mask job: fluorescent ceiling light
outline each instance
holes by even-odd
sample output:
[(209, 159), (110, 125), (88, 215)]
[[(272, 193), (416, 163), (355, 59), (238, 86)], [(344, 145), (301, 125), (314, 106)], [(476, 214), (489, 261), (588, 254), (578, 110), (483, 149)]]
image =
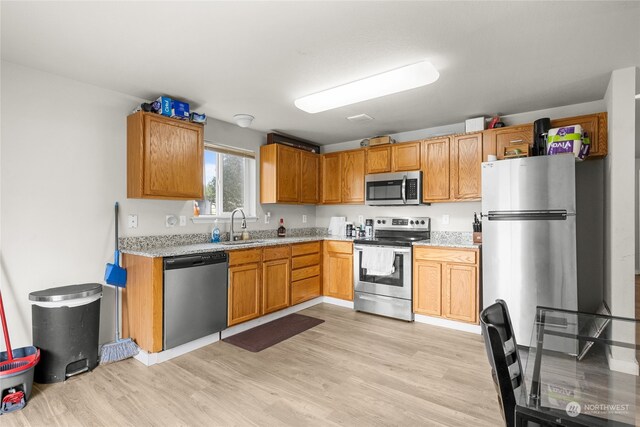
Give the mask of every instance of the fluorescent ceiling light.
[(295, 100), (296, 107), (309, 113), (316, 113), (404, 91), (420, 87), (435, 82), (439, 77), (439, 73), (429, 61), (423, 61), (418, 63), (392, 70), (307, 96)]

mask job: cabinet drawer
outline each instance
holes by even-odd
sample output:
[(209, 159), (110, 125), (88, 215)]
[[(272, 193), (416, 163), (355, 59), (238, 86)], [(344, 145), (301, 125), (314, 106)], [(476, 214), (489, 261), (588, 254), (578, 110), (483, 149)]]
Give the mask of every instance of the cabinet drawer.
[(229, 265), (236, 265), (243, 264), (260, 262), (262, 257), (262, 251), (261, 247), (256, 249), (229, 251)]
[(298, 281), (292, 282), (291, 287), (291, 305), (295, 304), (320, 296), (320, 280), (319, 276), (314, 277)]
[(414, 258), (416, 259), (447, 262), (475, 264), (477, 259), (477, 250), (445, 248), (429, 247), (427, 248), (415, 248), (414, 253)]
[(339, 253), (352, 254), (353, 250), (353, 245), (351, 242), (343, 241), (325, 241), (325, 247), (328, 252), (334, 252)]
[(295, 257), (296, 256), (314, 253), (320, 253), (320, 241), (315, 242), (296, 244), (292, 245), (291, 250), (291, 255)]
[(314, 265), (312, 266), (298, 269), (292, 271), (291, 275), (292, 279), (290, 280), (295, 281), (305, 279), (311, 277), (320, 275), (320, 265)]
[(265, 261), (288, 258), (290, 254), (290, 248), (288, 245), (286, 246), (268, 247), (263, 249), (263, 260)]
[(320, 254), (316, 253), (317, 254), (311, 254), (292, 258), (292, 269), (294, 270), (310, 266), (317, 265), (320, 263)]

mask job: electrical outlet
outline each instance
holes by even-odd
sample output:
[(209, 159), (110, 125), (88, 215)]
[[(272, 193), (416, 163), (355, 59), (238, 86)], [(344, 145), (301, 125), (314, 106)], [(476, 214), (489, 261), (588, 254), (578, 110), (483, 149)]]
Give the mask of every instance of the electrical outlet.
[(363, 224), (364, 222), (364, 216), (362, 215), (358, 215), (358, 222), (359, 224)]
[(303, 213), (302, 218), (302, 223), (307, 223), (307, 215), (304, 215)]
[(442, 215), (442, 224), (444, 225), (448, 225), (449, 223), (449, 219), (450, 219), (448, 214), (444, 214), (446, 215)]
[(269, 224), (270, 220), (270, 214), (268, 213), (264, 215), (264, 220), (265, 224)]
[(165, 220), (165, 226), (168, 227), (173, 227), (177, 224), (178, 220), (175, 215), (166, 215)]
[(129, 215), (128, 216), (128, 228), (137, 228), (138, 226), (138, 216), (135, 214), (131, 214)]
[(186, 226), (187, 222), (186, 220), (186, 216), (182, 215), (179, 218), (179, 225), (182, 226)]

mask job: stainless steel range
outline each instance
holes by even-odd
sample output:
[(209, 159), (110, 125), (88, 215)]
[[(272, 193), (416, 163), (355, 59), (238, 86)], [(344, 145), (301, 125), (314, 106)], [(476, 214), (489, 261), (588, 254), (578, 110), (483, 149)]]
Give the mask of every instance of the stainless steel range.
[(410, 321), (414, 320), (412, 305), (412, 245), (414, 241), (426, 240), (430, 239), (430, 217), (376, 217), (374, 223), (374, 234), (373, 238), (354, 240), (354, 308), (359, 311), (367, 312)]

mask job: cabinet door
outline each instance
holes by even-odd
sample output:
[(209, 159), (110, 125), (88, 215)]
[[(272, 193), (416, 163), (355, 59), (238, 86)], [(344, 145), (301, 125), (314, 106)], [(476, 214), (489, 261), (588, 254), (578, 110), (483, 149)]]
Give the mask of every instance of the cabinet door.
[(422, 145), (423, 193), (423, 201), (425, 202), (450, 200), (450, 142), (449, 138), (438, 139), (423, 141)]
[(319, 200), (319, 155), (302, 151), (300, 153), (301, 157), (300, 180), (301, 184), (300, 193), (300, 203), (311, 204), (317, 204)]
[(321, 180), (322, 184), (321, 188), (322, 202), (324, 204), (335, 204), (341, 202), (341, 195), (342, 191), (341, 186), (341, 157), (340, 153), (332, 153), (322, 155), (321, 160)]
[(606, 156), (608, 152), (607, 125), (607, 113), (605, 112), (588, 115), (565, 118), (550, 121), (553, 128), (574, 125), (580, 125), (584, 131), (587, 131), (591, 144), (589, 158), (596, 158)]
[(521, 126), (517, 126), (495, 131), (496, 147), (497, 158), (500, 160), (504, 159), (504, 155), (505, 149), (511, 145), (523, 144), (525, 143), (532, 147), (533, 143), (533, 125), (523, 125)]
[(351, 301), (353, 300), (353, 254), (326, 252), (323, 262), (324, 266), (323, 287), (323, 295)]
[(262, 267), (263, 272), (262, 281), (262, 302), (263, 314), (265, 314), (285, 308), (290, 305), (290, 263), (288, 258), (263, 262)]
[(420, 169), (421, 164), (420, 160), (421, 154), (421, 148), (420, 141), (414, 141), (416, 142), (411, 142), (396, 144), (392, 145), (392, 169), (394, 172), (405, 171), (415, 171)]
[(436, 316), (441, 316), (442, 312), (441, 302), (442, 300), (441, 290), (442, 286), (442, 274), (443, 264), (438, 262), (418, 260), (414, 262), (413, 271), (414, 278), (413, 299), (413, 308), (415, 313)]
[(384, 146), (372, 147), (367, 149), (366, 174), (385, 173), (391, 172), (391, 148), (388, 144)]
[(365, 196), (364, 192), (365, 190), (364, 180), (365, 172), (365, 150), (355, 150), (341, 153), (342, 159), (342, 202), (345, 203), (364, 204)]
[(299, 201), (300, 197), (300, 177), (301, 151), (287, 146), (279, 145), (277, 155), (277, 200), (281, 203), (295, 203)]
[(477, 300), (477, 269), (475, 265), (444, 264), (443, 299), (443, 314), (446, 318), (474, 323), (477, 323), (477, 313), (478, 309)]
[(476, 133), (474, 134), (469, 134), (454, 136), (451, 145), (451, 190), (453, 199), (460, 200), (476, 200), (481, 198), (481, 171), (482, 149), (482, 133)]
[(144, 145), (145, 149), (144, 162), (144, 195), (170, 198), (203, 199), (203, 128), (177, 122), (168, 121), (160, 116), (144, 115)]
[(254, 263), (229, 267), (228, 322), (229, 326), (256, 318), (261, 315), (261, 267), (260, 263)]

